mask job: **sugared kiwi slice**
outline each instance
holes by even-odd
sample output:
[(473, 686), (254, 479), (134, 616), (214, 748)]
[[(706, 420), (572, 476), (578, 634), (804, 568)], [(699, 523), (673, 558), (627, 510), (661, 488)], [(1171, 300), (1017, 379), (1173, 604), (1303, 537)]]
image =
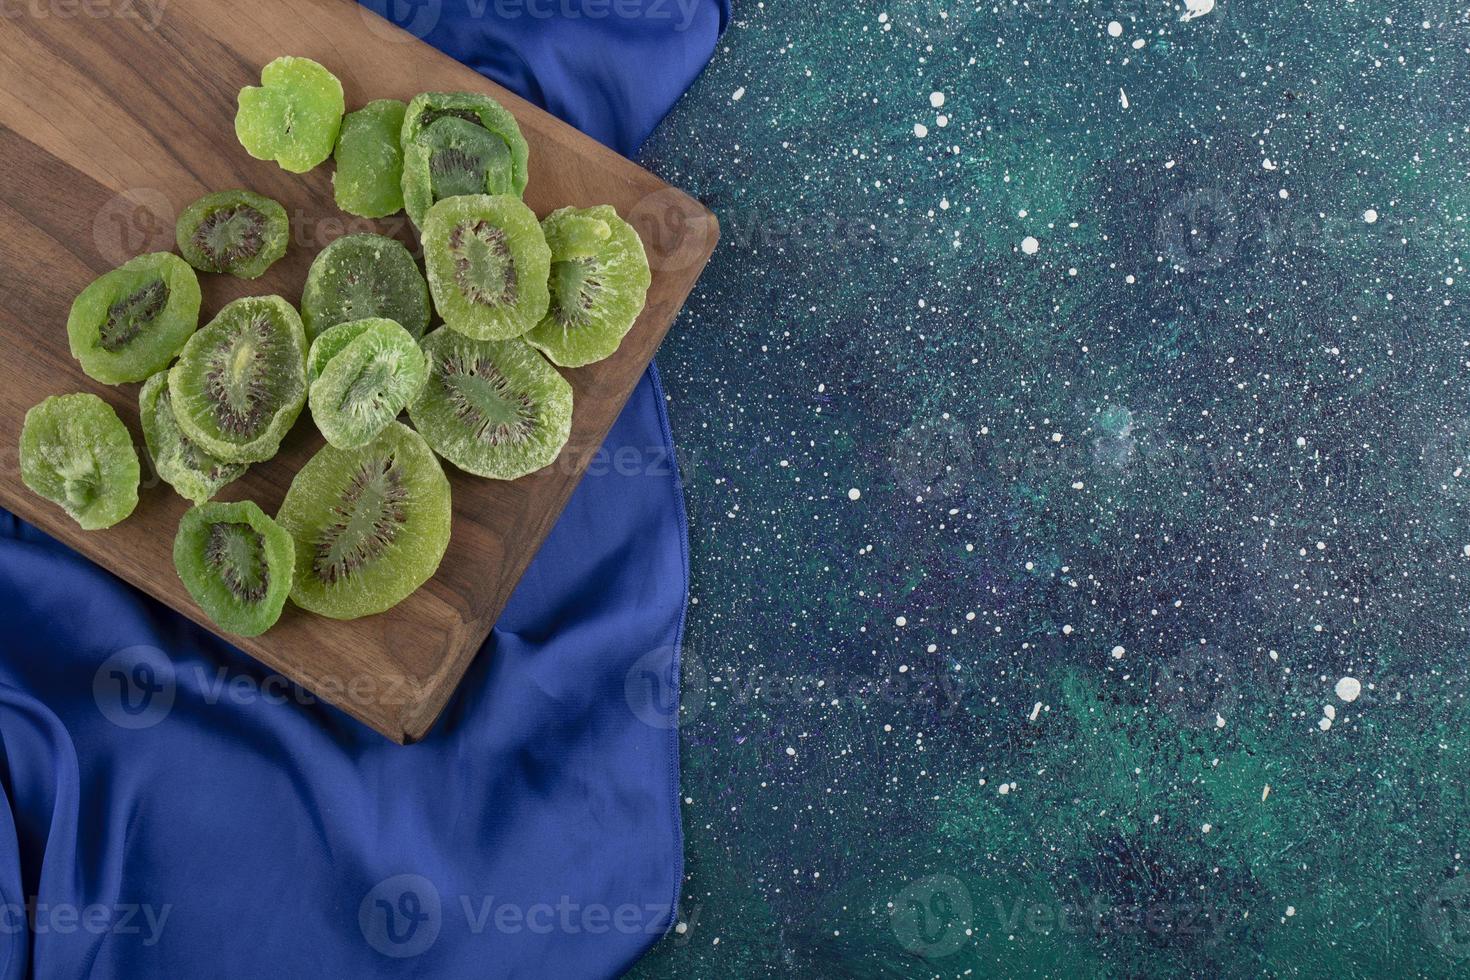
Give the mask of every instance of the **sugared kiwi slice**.
[(431, 312), (428, 287), (418, 266), (406, 247), (396, 240), (374, 234), (355, 234), (336, 239), (318, 254), (309, 271), (302, 298), (302, 314), (308, 337), (313, 340), (328, 328), (340, 323), (379, 317), (395, 320), (415, 338), (421, 337), (429, 324)]
[(572, 387), (543, 357), (522, 340), (477, 341), (443, 327), (423, 339), (422, 346), (429, 359), (430, 379), (408, 411), (414, 424), (439, 454), (467, 473), (510, 481), (553, 463), (569, 439), (573, 404)]
[(22, 481), (36, 494), (58, 505), (86, 531), (111, 527), (131, 514), (137, 503), (141, 469), (131, 436), (113, 409), (98, 397), (87, 392), (49, 397), (26, 412), (21, 434), (19, 456)]
[(548, 281), (551, 254), (534, 213), (513, 195), (474, 195), (449, 198), (432, 206), (423, 223), (423, 242), (428, 280), (436, 308), (450, 327), (476, 339), (508, 339), (528, 332), (546, 315), (549, 303)]
[(265, 632), (278, 620), (291, 589), (295, 569), (294, 544), (290, 535), (251, 501), (232, 503), (205, 503), (191, 509), (182, 517), (175, 540), (173, 554), (176, 571), (194, 600), (222, 631), (250, 638)]
[(169, 389), (175, 417), (184, 434), (210, 454), (224, 461), (248, 463), (270, 459), (300, 412), (306, 398), (304, 329), (295, 310), (279, 296), (241, 298), (225, 306), (213, 321), (196, 332), (169, 373)]
[(395, 421), (368, 445), (348, 451), (325, 445), (296, 475), (276, 517), (295, 541), (296, 572), (290, 598), (297, 606), (330, 618), (349, 619), (383, 612), (401, 602), (434, 574), (448, 545), (451, 521), (450, 487), (442, 468), (422, 436)]
[(405, 208), (416, 226), (421, 227), (432, 204), (455, 194), (507, 194), (521, 197), (527, 184), (529, 148), (513, 116), (494, 99), (475, 93), (454, 93), (424, 93), (412, 99), (406, 112), (401, 140), (404, 156), (402, 185)]
[(70, 350), (90, 377), (108, 384), (140, 381), (167, 366), (197, 327), (202, 295), (194, 269), (171, 253), (155, 253), (139, 256), (95, 280), (78, 295), (71, 308), (67, 326)]
[(510, 151), (505, 142), (482, 126), (457, 117), (449, 116), (437, 120), (423, 131), (422, 140), (429, 153), (428, 167), (431, 193), (435, 202), (451, 196), (510, 193), (512, 168)]
[(330, 71), (310, 59), (286, 56), (272, 61), (262, 70), (260, 87), (248, 86), (240, 90), (235, 125), (238, 141), (254, 158), (275, 161), (285, 170), (297, 173), (309, 171), (332, 155), (345, 109), (344, 93), (340, 82)]
[(403, 159), (400, 141), (407, 104), (393, 99), (380, 99), (344, 116), (334, 152), (335, 169), (333, 183), (337, 206), (345, 212), (368, 218), (381, 218), (403, 210), (402, 177)]
[(245, 464), (227, 463), (207, 453), (182, 432), (174, 415), (167, 381), (168, 371), (161, 371), (145, 381), (139, 396), (140, 417), (147, 448), (158, 476), (173, 487), (181, 496), (197, 504), (209, 499), (225, 486), (242, 476), (248, 468)]
[(180, 215), (176, 227), (176, 239), (179, 250), (190, 265), (203, 272), (224, 273), (247, 279), (257, 278), (285, 254), (289, 235), (289, 222), (284, 208), (274, 200), (247, 190), (232, 190), (208, 194), (194, 202)]
[(564, 208), (550, 214), (541, 224), (552, 256), (549, 312), (525, 339), (560, 366), (577, 367), (601, 360), (613, 354), (643, 309), (651, 277), (648, 260), (637, 232), (608, 205), (584, 209)]
[(397, 323), (386, 319), (371, 319), (335, 325), (316, 340), (308, 360), (309, 404), (316, 424), (328, 443), (340, 449), (353, 449), (369, 443), (400, 414), (422, 389), (427, 377), (426, 357), (412, 336)]

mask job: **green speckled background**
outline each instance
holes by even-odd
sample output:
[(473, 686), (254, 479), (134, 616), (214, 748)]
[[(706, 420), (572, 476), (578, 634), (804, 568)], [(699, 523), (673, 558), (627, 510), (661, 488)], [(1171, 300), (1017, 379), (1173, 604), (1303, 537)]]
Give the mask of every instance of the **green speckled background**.
[(1470, 13), (1448, 0), (955, 3), (743, 1), (712, 65), (644, 152), (647, 165), (703, 198), (724, 223), (720, 250), (660, 357), (685, 470), (694, 573), (684, 673), (685, 923), (638, 966), (637, 977), (1470, 977), (1467, 643), (1470, 602), (1470, 350), (1462, 263), (1470, 240)]

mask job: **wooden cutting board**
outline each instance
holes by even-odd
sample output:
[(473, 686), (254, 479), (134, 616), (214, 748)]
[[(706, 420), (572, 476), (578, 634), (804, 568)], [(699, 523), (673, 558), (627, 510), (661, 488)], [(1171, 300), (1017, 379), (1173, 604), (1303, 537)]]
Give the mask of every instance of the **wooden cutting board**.
[[(343, 233), (374, 230), (414, 243), (412, 228), (402, 216), (373, 222), (343, 214), (334, 205), (330, 163), (298, 176), (248, 156), (233, 136), (236, 95), (269, 60), (286, 53), (318, 59), (343, 80), (349, 111), (377, 97), (407, 100), (421, 91), (468, 90), (491, 94), (516, 115), (532, 150), (527, 203), (541, 216), (560, 206), (612, 204), (642, 233), (654, 272), (647, 308), (615, 356), (596, 365), (565, 372), (575, 391), (571, 440), (556, 465), (509, 484), (468, 476), (446, 464), (454, 497), (453, 539), (436, 577), (388, 613), (349, 622), (325, 620), (289, 606), (276, 627), (262, 637), (232, 643), (397, 742), (417, 741), (431, 728), (644, 371), (714, 248), (719, 229), (712, 214), (688, 196), (349, 0), (261, 0), (233, 5), (206, 0), (31, 4), (0, 20), (0, 321), (7, 352), (0, 360), (0, 447), (4, 454), (0, 504), (197, 622), (211, 626), (172, 570), (171, 545), (186, 502), (151, 476), (137, 417), (137, 385), (110, 387), (90, 380), (69, 355), (65, 324), (72, 299), (91, 279), (139, 253), (174, 249), (174, 217), (203, 193), (245, 186), (280, 201), (291, 216), (293, 239), (286, 257), (255, 282), (202, 274), (204, 323), (224, 304), (243, 295), (278, 294), (297, 304), (308, 268), (318, 250)], [(135, 514), (111, 530), (85, 533), (55, 506), (31, 494), (20, 481), (17, 448), (24, 412), (48, 394), (93, 391), (113, 405), (132, 432), (144, 463), (144, 485)], [(276, 460), (254, 466), (219, 499), (252, 499), (274, 514), (296, 470), (323, 444), (305, 410)]]

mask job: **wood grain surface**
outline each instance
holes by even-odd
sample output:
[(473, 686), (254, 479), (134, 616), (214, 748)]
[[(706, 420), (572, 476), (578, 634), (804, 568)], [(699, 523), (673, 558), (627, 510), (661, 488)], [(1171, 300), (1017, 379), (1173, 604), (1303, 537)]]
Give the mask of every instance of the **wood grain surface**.
[[(0, 318), (7, 351), (0, 363), (0, 503), (102, 566), (205, 626), (211, 626), (173, 572), (170, 548), (186, 502), (151, 475), (138, 423), (137, 384), (111, 387), (89, 380), (69, 354), (64, 323), (73, 297), (93, 278), (139, 253), (174, 249), (174, 218), (190, 201), (208, 192), (245, 186), (282, 202), (291, 217), (293, 239), (286, 257), (255, 282), (202, 274), (204, 323), (226, 302), (244, 295), (278, 294), (298, 304), (307, 269), (319, 249), (343, 234), (370, 230), (395, 235), (419, 252), (406, 217), (367, 221), (336, 210), (329, 163), (298, 176), (246, 155), (232, 133), (236, 94), (273, 58), (287, 53), (317, 59), (342, 78), (350, 110), (378, 97), (407, 100), (421, 91), (468, 90), (492, 94), (517, 116), (532, 150), (527, 203), (541, 216), (560, 206), (612, 204), (642, 233), (654, 272), (647, 308), (617, 354), (602, 363), (565, 372), (576, 393), (572, 439), (556, 465), (512, 483), (483, 480), (445, 466), (454, 492), (454, 535), (437, 576), (389, 613), (349, 622), (328, 621), (289, 606), (276, 627), (260, 638), (230, 642), (397, 742), (417, 741), (432, 726), (645, 369), (714, 248), (719, 227), (699, 202), (348, 0), (258, 0), (249, 4), (173, 0), (165, 5), (55, 2), (10, 10), (0, 20)], [(25, 410), (50, 394), (92, 391), (111, 403), (132, 432), (144, 463), (144, 485), (135, 514), (112, 530), (84, 533), (60, 509), (28, 492), (19, 478), (17, 442)], [(254, 467), (218, 499), (252, 499), (274, 514), (295, 472), (322, 444), (306, 410), (275, 460)]]

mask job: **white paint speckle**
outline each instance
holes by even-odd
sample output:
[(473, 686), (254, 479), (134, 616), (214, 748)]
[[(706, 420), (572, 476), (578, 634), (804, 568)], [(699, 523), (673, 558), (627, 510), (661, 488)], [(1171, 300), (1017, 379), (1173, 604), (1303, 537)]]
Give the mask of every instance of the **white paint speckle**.
[(1120, 645), (1115, 645), (1111, 651), (1112, 658), (1116, 660), (1121, 660), (1124, 656), (1126, 652), (1125, 648)]
[(1107, 27), (1107, 32), (1110, 37), (1116, 38), (1121, 36), (1123, 32), (1123, 27), (1121, 23), (1115, 20), (1110, 22)]
[(1354, 701), (1360, 696), (1362, 688), (1359, 680), (1351, 676), (1344, 676), (1337, 681), (1334, 690), (1337, 697), (1344, 702), (1349, 703)]
[(906, 617), (902, 616), (898, 616), (895, 620), (895, 625), (899, 627), (904, 627), (907, 625), (907, 621)]
[(930, 94), (929, 98), (930, 106), (936, 109), (944, 106), (946, 99), (945, 94), (939, 91), (935, 91)]
[(736, 89), (731, 96), (732, 101), (740, 101), (746, 93), (746, 88), (742, 86)]
[(916, 123), (913, 128), (914, 135), (918, 138), (925, 138), (928, 134), (928, 127), (921, 123)]
[(861, 491), (857, 488), (850, 488), (847, 493), (848, 499), (851, 501), (858, 501), (861, 497)]
[(1039, 242), (1035, 237), (1027, 236), (1021, 241), (1021, 249), (1025, 255), (1033, 255), (1037, 253), (1039, 249)]
[(1216, 0), (1185, 0), (1186, 11), (1178, 18), (1182, 22), (1187, 22), (1199, 17), (1204, 16), (1212, 12), (1216, 4)]
[(1370, 208), (1363, 212), (1362, 218), (1365, 223), (1370, 224), (1376, 223), (1378, 219), (1379, 215), (1376, 209)]

